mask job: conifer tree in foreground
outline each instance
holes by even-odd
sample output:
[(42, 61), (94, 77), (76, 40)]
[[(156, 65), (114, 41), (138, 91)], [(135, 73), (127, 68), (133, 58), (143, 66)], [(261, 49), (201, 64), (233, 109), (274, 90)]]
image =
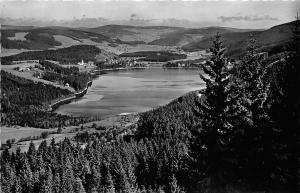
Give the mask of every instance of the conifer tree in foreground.
[(105, 193), (115, 193), (114, 182), (112, 178), (111, 174), (108, 170), (108, 172), (105, 179), (106, 186), (105, 187)]
[(48, 168), (48, 170), (46, 174), (48, 174), (43, 178), (45, 178), (42, 183), (42, 184), (41, 188), (40, 193), (52, 193), (53, 191), (53, 177), (52, 173), (51, 168)]
[(76, 193), (86, 193), (86, 192), (82, 184), (82, 180), (78, 177), (77, 177), (75, 182), (74, 191)]
[(175, 175), (173, 174), (169, 185), (170, 187), (170, 192), (173, 193), (184, 193), (183, 189), (182, 191), (181, 188), (178, 186), (177, 181)]
[(274, 138), (273, 135), (273, 130), (267, 110), (267, 97), (269, 93), (269, 83), (266, 78), (266, 68), (263, 64), (263, 60), (262, 55), (259, 54), (257, 41), (251, 34), (249, 41), (246, 54), (242, 59), (242, 60), (235, 68), (236, 72), (235, 76), (236, 84), (239, 88), (239, 93), (240, 95), (238, 103), (243, 112), (243, 119), (238, 124), (241, 135), (237, 139), (236, 148), (239, 159), (240, 165), (243, 169), (241, 175), (246, 178), (252, 181), (257, 185), (264, 184), (267, 186), (270, 181), (270, 174), (273, 169), (272, 158), (272, 147)]
[(65, 165), (63, 169), (61, 180), (61, 192), (65, 193), (69, 193), (74, 192), (73, 185), (75, 181), (74, 177), (71, 163), (69, 159), (67, 158)]
[(21, 193), (22, 192), (22, 188), (20, 183), (20, 179), (18, 176), (15, 181), (15, 185), (13, 189), (13, 192), (16, 193)]
[(231, 121), (232, 116), (230, 112), (232, 108), (232, 104), (236, 101), (230, 97), (232, 91), (229, 84), (230, 82), (230, 71), (226, 57), (224, 55), (225, 50), (219, 34), (217, 34), (213, 42), (213, 46), (209, 49), (212, 55), (209, 61), (204, 65), (202, 67), (204, 75), (200, 74), (201, 79), (206, 83), (206, 89), (199, 92), (205, 96), (203, 102), (199, 103), (200, 113), (202, 120), (202, 126), (199, 139), (203, 145), (202, 147), (202, 151), (206, 152), (206, 167), (207, 184), (208, 186), (218, 192), (224, 189), (222, 185), (225, 185), (226, 171), (229, 166), (227, 161), (229, 157), (229, 147), (230, 140), (229, 136), (233, 128)]
[(293, 36), (291, 41), (287, 48), (288, 52), (283, 62), (279, 62), (270, 67), (273, 69), (279, 69), (274, 79), (275, 85), (272, 89), (272, 96), (274, 101), (271, 108), (272, 119), (275, 123), (276, 128), (278, 132), (278, 145), (276, 149), (277, 154), (275, 158), (279, 159), (277, 164), (279, 169), (275, 174), (282, 184), (282, 182), (292, 191), (299, 190), (300, 178), (299, 161), (300, 153), (299, 149), (300, 145), (300, 19), (299, 15), (297, 13), (296, 19), (291, 27), (293, 28)]

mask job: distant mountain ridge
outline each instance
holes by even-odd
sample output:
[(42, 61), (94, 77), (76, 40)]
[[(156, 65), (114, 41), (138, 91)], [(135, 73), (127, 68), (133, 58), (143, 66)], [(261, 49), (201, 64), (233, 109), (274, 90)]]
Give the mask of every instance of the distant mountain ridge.
[[(76, 29), (64, 27), (57, 26), (49, 27), (43, 27), (21, 26), (4, 26), (4, 29), (1, 29), (1, 37), (2, 47), (9, 49), (21, 49), (38, 50), (42, 50), (62, 45), (62, 43), (57, 41), (54, 36), (57, 35), (64, 36), (79, 42), (83, 39), (89, 39), (95, 42), (99, 42), (106, 41), (110, 43), (116, 42), (114, 40), (101, 34), (94, 33)], [(24, 37), (26, 40), (12, 39), (16, 34), (21, 32), (27, 33)]]
[(116, 38), (120, 39), (124, 41), (139, 41), (150, 42), (158, 38), (162, 35), (166, 33), (172, 32), (183, 29), (185, 28), (178, 27), (158, 26), (139, 26), (119, 25), (104, 25), (106, 26), (102, 26), (95, 28), (84, 28), (85, 30), (96, 33), (100, 33), (110, 37), (112, 38)]
[[(292, 31), (292, 22), (281, 24), (265, 30), (240, 29), (227, 27), (208, 27), (196, 29), (191, 28), (160, 26), (141, 26), (119, 25), (107, 25), (98, 27), (90, 28), (83, 27), (79, 28), (74, 28), (58, 26), (39, 27), (31, 26), (21, 26), (3, 25), (1, 31), (2, 35), (1, 37), (2, 47), (8, 49), (17, 49), (40, 50), (82, 44), (98, 45), (103, 43), (107, 46), (114, 47), (121, 45), (135, 46), (140, 44), (144, 45), (180, 47), (186, 51), (196, 51), (206, 49), (210, 47), (212, 38), (217, 32), (221, 34), (227, 49), (227, 54), (232, 56), (237, 57), (245, 51), (248, 38), (252, 34), (257, 38), (264, 51), (269, 51), (273, 49), (282, 49), (284, 45), (288, 42), (291, 37)], [(15, 38), (16, 33), (24, 32), (23, 40)]]
[[(284, 49), (284, 47), (290, 40), (292, 36), (293, 24), (295, 21), (279, 25), (266, 30), (260, 31), (235, 32), (222, 33), (222, 38), (227, 49), (227, 54), (229, 55), (238, 57), (242, 53), (244, 52), (250, 35), (253, 35), (257, 39), (262, 51), (272, 51), (272, 49)], [(206, 49), (210, 47), (212, 38), (208, 37), (198, 41), (192, 42), (183, 46), (183, 50), (190, 51), (201, 50)]]
[(222, 27), (204, 27), (206, 28), (194, 29), (185, 29), (179, 30), (165, 34), (162, 35), (160, 39), (155, 40), (149, 43), (150, 44), (154, 45), (175, 46), (181, 46), (212, 36), (218, 32), (221, 34), (225, 33), (234, 32), (245, 32), (252, 31), (249, 29), (241, 29)]

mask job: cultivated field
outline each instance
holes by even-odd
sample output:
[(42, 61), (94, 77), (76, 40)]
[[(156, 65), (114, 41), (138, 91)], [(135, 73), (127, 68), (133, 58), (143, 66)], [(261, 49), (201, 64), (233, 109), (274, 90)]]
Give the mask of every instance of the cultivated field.
[(15, 40), (26, 41), (26, 40), (25, 36), (29, 33), (27, 32), (19, 32), (15, 33), (15, 36), (13, 37), (8, 37), (9, 40)]
[(38, 64), (34, 62), (25, 62), (27, 63), (23, 63), (12, 65), (1, 65), (1, 70), (3, 70), (12, 74), (16, 76), (18, 76), (24, 78), (29, 79), (35, 82), (41, 82), (45, 84), (52, 85), (56, 87), (58, 87), (62, 89), (67, 89), (71, 91), (71, 92), (75, 92), (75, 90), (74, 89), (70, 87), (66, 87), (57, 83), (49, 81), (39, 78), (34, 77), (34, 75), (35, 71), (28, 71), (22, 72), (15, 70), (15, 68), (20, 67), (33, 67)]

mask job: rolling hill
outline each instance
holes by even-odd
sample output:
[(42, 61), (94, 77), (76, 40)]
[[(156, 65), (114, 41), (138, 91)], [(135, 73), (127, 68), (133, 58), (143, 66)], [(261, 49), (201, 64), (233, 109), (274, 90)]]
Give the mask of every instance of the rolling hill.
[[(57, 41), (55, 36), (62, 36), (68, 38), (77, 42), (78, 44), (84, 40), (89, 40), (95, 42), (101, 43), (101, 42), (105, 41), (109, 43), (113, 43), (117, 42), (120, 43), (120, 41), (111, 39), (111, 38), (104, 35), (83, 30), (64, 27), (59, 27), (53, 26), (55, 27), (43, 27), (39, 28), (23, 27), (25, 28), (19, 27), (5, 27), (4, 30), (1, 30), (2, 35), (1, 37), (2, 47), (9, 49), (19, 49), (38, 50), (42, 50), (50, 48), (54, 48), (56, 46), (60, 46), (63, 44), (59, 41)], [(22, 33), (24, 33), (22, 39), (15, 38)]]
[(15, 55), (3, 57), (1, 59), (2, 64), (7, 65), (13, 64), (12, 63), (12, 61), (31, 60), (51, 60), (58, 61), (62, 64), (77, 63), (84, 59), (85, 62), (90, 61), (95, 61), (97, 56), (101, 53), (101, 51), (98, 47), (91, 45), (75, 45), (77, 46), (72, 46), (67, 48), (63, 48), (55, 50), (32, 51), (24, 52)]
[(148, 43), (152, 45), (173, 46), (181, 46), (204, 39), (210, 37), (211, 37), (218, 32), (221, 34), (233, 32), (246, 32), (251, 30), (245, 29), (228, 28), (224, 27), (206, 27), (208, 28), (192, 29), (184, 29), (164, 34), (158, 39), (155, 40), (151, 42)]
[[(222, 38), (227, 49), (227, 54), (234, 57), (238, 57), (244, 52), (247, 45), (247, 41), (251, 34), (257, 39), (261, 47), (262, 51), (274, 52), (282, 50), (287, 43), (289, 42), (292, 35), (293, 26), (293, 22), (289, 22), (291, 23), (286, 23), (281, 25), (275, 26), (269, 29), (262, 31), (235, 32), (223, 33)], [(211, 37), (207, 37), (209, 38), (204, 38), (198, 41), (192, 42), (181, 47), (186, 51), (190, 51), (201, 50), (209, 48), (211, 44)]]
[(57, 26), (40, 27), (28, 26), (14, 26), (4, 25), (1, 30), (2, 35), (1, 37), (2, 47), (6, 49), (16, 49), (39, 50), (43, 50), (51, 48), (58, 48), (81, 44), (96, 44), (105, 43), (112, 47), (115, 47), (121, 44), (133, 46), (144, 44), (145, 46), (149, 42), (159, 38), (163, 34), (172, 32), (181, 29), (176, 27), (154, 26), (146, 27), (132, 26), (110, 25), (103, 26), (95, 28), (73, 28)]
[(126, 42), (138, 41), (147, 43), (155, 40), (158, 39), (164, 34), (176, 31), (183, 29), (183, 28), (178, 27), (156, 26), (138, 26), (116, 25), (104, 25), (106, 26), (102, 26), (95, 28), (84, 28), (84, 30), (105, 35), (111, 38), (116, 38)]
[(270, 53), (274, 53), (282, 51), (285, 45), (290, 39), (292, 32), (292, 22), (270, 28), (266, 30), (260, 30), (240, 29), (224, 27), (210, 27), (195, 29), (177, 27), (157, 26), (150, 26), (144, 27), (138, 26), (116, 25), (107, 25), (94, 28), (74, 28), (54, 26), (47, 27), (19, 26), (3, 26), (1, 30), (2, 35), (1, 37), (2, 47), (6, 49), (18, 49), (37, 50), (54, 49), (76, 45), (85, 44), (90, 45), (94, 45), (100, 48), (116, 54), (120, 54), (126, 52), (149, 51), (159, 51), (179, 47), (188, 52), (201, 50), (209, 48), (211, 44), (211, 39), (218, 31), (221, 35), (227, 48), (227, 54), (236, 58), (238, 58), (245, 50), (248, 38), (252, 33), (261, 45), (262, 51), (267, 51)]

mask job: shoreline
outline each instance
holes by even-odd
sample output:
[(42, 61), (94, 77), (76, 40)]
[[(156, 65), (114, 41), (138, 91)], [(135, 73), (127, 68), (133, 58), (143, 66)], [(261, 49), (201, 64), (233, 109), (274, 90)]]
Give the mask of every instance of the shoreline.
[(94, 72), (104, 72), (109, 71), (107, 72), (112, 71), (126, 70), (137, 69), (150, 69), (154, 68), (163, 69), (199, 69), (199, 67), (162, 67), (164, 66), (158, 67), (154, 67), (155, 66), (151, 67), (135, 67), (123, 68), (125, 67), (119, 68), (112, 68), (106, 69), (94, 70)]
[[(86, 88), (80, 92), (74, 93), (74, 95), (73, 95), (57, 101), (52, 104), (49, 105), (49, 107), (48, 111), (54, 112), (57, 109), (62, 105), (67, 104), (73, 101), (74, 100), (82, 97), (87, 93), (88, 89), (92, 84), (92, 80), (88, 82)], [(146, 69), (157, 68), (159, 68), (164, 70), (167, 69), (183, 69), (185, 70), (192, 69), (196, 70), (200, 68), (196, 67), (162, 67), (164, 66), (158, 67), (152, 67), (146, 66), (148, 67), (128, 67), (114, 68), (104, 69), (94, 70), (89, 74), (93, 75), (99, 73), (103, 73), (116, 71), (125, 70)]]
[(94, 72), (103, 72), (116, 71), (123, 70), (138, 69), (146, 69), (150, 67), (132, 67), (128, 68), (124, 67), (120, 67), (122, 68), (116, 68), (102, 69), (92, 71)]
[[(87, 93), (88, 89), (92, 84), (92, 80), (88, 82), (86, 88), (80, 92), (74, 93), (74, 95), (61, 99), (57, 101), (52, 104), (49, 105), (48, 111), (53, 112), (61, 106), (61, 105), (70, 103), (71, 102), (75, 99), (81, 98), (82, 97)], [(149, 67), (134, 67), (132, 68), (114, 68), (106, 69), (94, 70), (89, 74), (93, 75), (98, 72), (103, 73), (101, 72), (117, 71), (121, 70), (138, 69), (145, 69)]]
[(81, 98), (82, 97), (87, 93), (88, 89), (92, 84), (92, 81), (89, 81), (87, 84), (86, 88), (83, 90), (79, 92), (73, 94), (75, 95), (68, 97), (67, 97), (63, 99), (57, 101), (52, 104), (49, 105), (49, 107), (48, 111), (54, 112), (60, 105), (66, 104), (71, 102), (75, 99)]

